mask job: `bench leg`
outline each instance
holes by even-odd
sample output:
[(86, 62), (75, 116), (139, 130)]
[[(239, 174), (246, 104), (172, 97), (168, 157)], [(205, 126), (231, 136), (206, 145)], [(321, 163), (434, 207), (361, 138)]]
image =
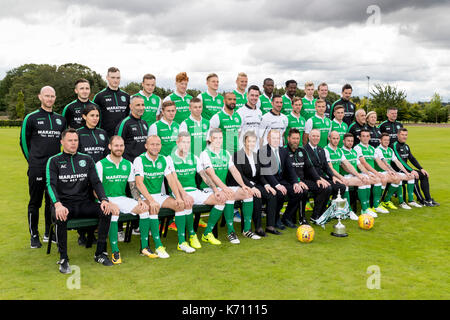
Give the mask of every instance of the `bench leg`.
[(197, 232), (199, 224), (200, 218), (201, 213), (195, 213), (194, 216), (194, 231)]
[(218, 238), (218, 223), (216, 223), (214, 227), (212, 233), (213, 231), (213, 235), (217, 238)]
[(128, 242), (127, 243), (131, 242), (132, 230), (131, 221), (127, 221), (125, 232), (125, 237), (124, 242)]

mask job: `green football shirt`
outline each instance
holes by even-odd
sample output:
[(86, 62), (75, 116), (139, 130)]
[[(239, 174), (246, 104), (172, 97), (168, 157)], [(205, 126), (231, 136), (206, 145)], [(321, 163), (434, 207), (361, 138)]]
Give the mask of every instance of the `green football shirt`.
[[(211, 167), (213, 168), (215, 173), (220, 180), (226, 185), (226, 178), (229, 170), (234, 164), (231, 156), (229, 152), (223, 149), (222, 149), (217, 153), (213, 152), (208, 146), (201, 154), (200, 157), (201, 167), (205, 170)], [(202, 180), (201, 185), (202, 189), (210, 187)]]
[(150, 194), (161, 194), (164, 177), (172, 173), (171, 160), (160, 154), (154, 162), (146, 152), (136, 158), (133, 163), (135, 171), (135, 176), (140, 176), (144, 178), (144, 184)]
[(170, 155), (173, 150), (176, 146), (176, 141), (178, 136), (179, 130), (179, 124), (174, 121), (169, 125), (167, 121), (163, 118), (152, 125), (149, 130), (149, 135), (157, 135), (160, 137), (162, 146), (160, 151), (161, 155), (166, 156)]
[[(354, 168), (357, 172), (359, 172), (358, 165), (359, 163), (358, 156), (357, 152), (353, 149), (349, 150), (344, 147), (341, 148), (341, 149), (346, 159)], [(340, 169), (340, 173), (341, 175), (345, 175), (349, 173), (346, 171), (341, 167)]]
[(329, 144), (325, 146), (324, 150), (326, 150), (327, 161), (331, 163), (335, 171), (336, 170), (339, 174), (340, 170), (340, 165), (344, 157), (342, 150), (338, 148), (334, 151), (331, 146)]
[(144, 113), (141, 118), (141, 119), (146, 121), (149, 126), (154, 123), (156, 122), (156, 118), (159, 108), (160, 110), (161, 104), (161, 99), (158, 95), (152, 94), (148, 97), (142, 92), (144, 91), (140, 91), (140, 92), (135, 95), (138, 96), (142, 97), (144, 101), (145, 109)]
[(363, 157), (369, 165), (373, 168), (375, 167), (375, 159), (374, 161), (375, 153), (375, 148), (372, 146), (368, 144), (369, 145), (365, 146), (361, 143), (358, 144), (358, 145), (354, 147), (354, 149), (357, 153), (358, 154), (358, 158)]
[(181, 122), (179, 130), (180, 132), (185, 131), (189, 133), (191, 137), (191, 151), (195, 156), (199, 156), (202, 151), (206, 148), (206, 143), (207, 135), (210, 126), (210, 122), (202, 117), (200, 121), (195, 121), (190, 115), (182, 124)]
[(272, 98), (270, 98), (264, 93), (259, 96), (260, 106), (259, 106), (261, 111), (263, 115), (271, 110), (272, 110), (273, 106), (272, 105)]
[(178, 179), (183, 188), (188, 192), (190, 191), (194, 191), (197, 189), (196, 180), (196, 174), (202, 170), (199, 158), (191, 153), (190, 153), (184, 158), (180, 157), (178, 152), (174, 152), (170, 157)]
[(202, 101), (203, 106), (202, 115), (206, 120), (209, 120), (224, 107), (224, 99), (222, 95), (218, 94), (217, 95), (216, 97), (212, 97), (208, 92), (203, 92), (198, 96)]
[(322, 120), (316, 113), (315, 115), (307, 120), (305, 124), (305, 133), (310, 134), (311, 130), (314, 129), (318, 129), (320, 132), (320, 140), (318, 144), (318, 145), (323, 148), (328, 144), (328, 135), (331, 130), (331, 125), (332, 127), (331, 120), (325, 116)]
[(133, 167), (132, 163), (124, 158), (123, 157), (117, 166), (111, 159), (109, 154), (108, 156), (104, 158), (96, 163), (96, 167), (99, 178), (102, 183), (107, 197), (119, 197), (121, 196), (126, 197), (126, 187), (128, 182), (135, 181)]
[(164, 101), (170, 100), (174, 102), (175, 104), (176, 110), (176, 114), (174, 120), (178, 124), (185, 120), (190, 115), (189, 104), (191, 100), (193, 97), (190, 95), (186, 93), (184, 97), (180, 96), (175, 92), (165, 98)]
[(300, 132), (300, 144), (302, 145), (303, 138), (303, 134), (305, 129), (305, 125), (306, 121), (301, 115), (297, 118), (292, 111), (287, 117), (288, 119), (288, 125), (286, 129), (284, 134), (285, 138), (285, 142), (287, 142), (288, 134), (290, 129), (293, 128), (297, 128)]
[(232, 92), (235, 94), (236, 98), (236, 106), (235, 110), (237, 110), (242, 107), (247, 103), (247, 94), (245, 91), (242, 95), (239, 91), (235, 90)]
[(284, 94), (282, 97), (283, 105), (281, 111), (281, 113), (287, 116), (292, 112), (292, 100), (286, 95), (288, 94)]
[(302, 98), (302, 104), (301, 115), (307, 120), (315, 115), (316, 112), (315, 107), (316, 98), (313, 98), (311, 101), (306, 98), (306, 96)]
[(337, 119), (333, 119), (332, 122), (331, 132), (332, 131), (336, 131), (338, 132), (340, 136), (340, 140), (338, 146), (340, 148), (344, 147), (343, 146), (343, 139), (344, 135), (348, 132), (348, 126), (346, 123), (342, 121), (340, 125), (336, 120)]
[[(384, 159), (388, 165), (391, 165), (391, 162), (395, 159), (397, 159), (394, 153), (393, 149), (392, 149), (389, 147), (388, 146), (385, 150), (380, 144), (375, 150), (375, 157), (381, 159), (379, 160)], [(375, 168), (378, 172), (382, 172), (385, 171), (385, 170), (378, 166), (378, 165), (375, 160)]]
[(232, 154), (238, 150), (239, 146), (239, 130), (241, 129), (242, 121), (241, 117), (237, 112), (233, 112), (231, 116), (227, 114), (223, 109), (211, 118), (210, 123), (210, 128), (221, 128), (223, 135), (223, 148), (230, 152)]

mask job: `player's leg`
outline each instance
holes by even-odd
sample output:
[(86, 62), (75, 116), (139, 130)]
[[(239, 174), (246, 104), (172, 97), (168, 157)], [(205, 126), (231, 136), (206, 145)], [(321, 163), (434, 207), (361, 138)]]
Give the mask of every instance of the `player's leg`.
[(40, 248), (42, 245), (39, 238), (38, 224), (39, 220), (39, 209), (41, 206), (45, 188), (45, 175), (41, 173), (41, 170), (30, 168), (29, 167), (28, 172), (29, 199), (27, 216), (28, 220), (28, 226), (30, 234), (30, 248)]
[(245, 191), (241, 188), (240, 187), (236, 190), (235, 195), (235, 201), (243, 200), (242, 207), (242, 213), (244, 220), (244, 224), (243, 235), (246, 237), (257, 240), (261, 238), (252, 232), (251, 231), (251, 227), (253, 212), (253, 195), (250, 194)]
[[(60, 256), (60, 260), (58, 261), (59, 267), (59, 272), (66, 274), (71, 274), (71, 269), (69, 263), (69, 259), (67, 251), (67, 220), (74, 218), (73, 210), (72, 206), (66, 204), (62, 204), (67, 208), (69, 212), (65, 221), (60, 220), (55, 217), (55, 231), (58, 249)], [(55, 209), (53, 205), (51, 208), (52, 215), (55, 215)]]
[[(205, 202), (205, 204), (210, 205), (214, 205), (210, 212), (208, 220), (207, 225), (202, 236), (202, 241), (211, 243), (215, 245), (219, 245), (222, 243), (217, 239), (215, 238), (212, 232), (213, 229), (221, 217), (225, 207), (225, 202), (220, 200), (216, 198), (214, 194), (211, 194)], [(208, 188), (203, 190), (203, 192), (213, 192)]]
[(379, 177), (379, 182), (375, 183), (373, 187), (372, 196), (373, 205), (372, 210), (378, 213), (389, 213), (389, 211), (382, 206), (380, 205), (383, 192), (383, 186), (385, 186), (388, 182), (388, 176), (387, 172), (381, 172), (381, 177)]
[[(159, 215), (158, 217), (159, 209), (157, 213), (151, 213), (150, 211), (149, 217), (149, 221), (150, 229), (155, 246), (155, 250), (159, 258), (168, 258), (170, 257), (165, 250), (164, 246), (163, 246), (160, 238), (159, 227)], [(151, 194), (152, 198), (161, 206), (164, 201), (168, 197), (167, 195)], [(145, 200), (146, 204), (150, 207), (150, 202), (147, 200)]]

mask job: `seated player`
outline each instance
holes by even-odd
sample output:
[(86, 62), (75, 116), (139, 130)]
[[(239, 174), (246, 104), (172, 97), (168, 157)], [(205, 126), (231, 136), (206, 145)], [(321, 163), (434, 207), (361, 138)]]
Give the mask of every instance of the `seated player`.
[[(150, 228), (153, 239), (155, 243), (155, 251), (160, 258), (170, 258), (162, 244), (159, 234), (159, 219), (158, 215), (161, 208), (167, 208), (175, 211), (175, 216), (179, 216), (184, 215), (184, 202), (178, 192), (176, 178), (172, 173), (172, 168), (171, 159), (160, 154), (161, 148), (161, 140), (158, 136), (152, 135), (147, 138), (145, 147), (147, 151), (135, 159), (133, 164), (135, 169), (136, 181), (137, 188), (144, 198), (149, 208), (150, 218)], [(164, 177), (166, 179), (175, 197), (167, 195), (163, 188)], [(178, 248), (188, 253), (196, 252), (189, 246), (178, 246)], [(185, 238), (185, 230), (178, 227), (178, 239)]]
[[(357, 171), (358, 165), (361, 166), (359, 160), (355, 157), (352, 163), (347, 160), (342, 149), (338, 147), (340, 140), (340, 134), (336, 131), (332, 131), (329, 135), (329, 144), (324, 148), (327, 160), (328, 163), (333, 173), (346, 187), (344, 195), (350, 205), (349, 187), (357, 187), (361, 190), (365, 189), (367, 184), (370, 184), (370, 180), (367, 175), (363, 175)], [(368, 211), (368, 200), (362, 195), (360, 198), (362, 209), (362, 213), (372, 214), (371, 210)], [(350, 211), (350, 219), (357, 220), (358, 216), (352, 211)], [(351, 136), (352, 141), (353, 143), (353, 136)]]
[(369, 145), (370, 137), (370, 131), (364, 128), (360, 130), (360, 143), (354, 147), (354, 148), (358, 155), (358, 158), (363, 165), (369, 172), (372, 175), (376, 178), (376, 182), (373, 187), (372, 195), (373, 205), (372, 210), (378, 213), (389, 213), (389, 211), (383, 207), (380, 203), (383, 190), (383, 186), (385, 186), (387, 182), (387, 177), (375, 169), (375, 148)]
[[(388, 189), (385, 198), (385, 202), (381, 202), (383, 206), (389, 209), (398, 209), (391, 201), (393, 194), (397, 192), (397, 195), (399, 199), (399, 206), (403, 209), (411, 209), (411, 206), (416, 207), (423, 207), (415, 202), (413, 197), (414, 181), (414, 175), (408, 172), (395, 155), (393, 150), (389, 147), (390, 143), (390, 136), (387, 132), (381, 133), (380, 144), (376, 149), (375, 159), (376, 163), (376, 169), (380, 171), (384, 168), (384, 172), (389, 172), (391, 177), (389, 181), (391, 184)], [(407, 181), (408, 199), (409, 200), (408, 205), (403, 199), (402, 181)], [(402, 171), (400, 172), (395, 171), (392, 166), (392, 163), (395, 163), (396, 167)]]
[[(149, 226), (150, 222), (148, 208), (147, 204), (142, 200), (139, 192), (136, 187), (134, 168), (132, 163), (123, 157), (125, 147), (123, 138), (119, 136), (112, 136), (108, 146), (111, 152), (107, 157), (97, 162), (96, 166), (99, 177), (102, 182), (105, 192), (111, 203), (117, 205), (121, 213), (128, 214), (139, 215), (139, 228), (141, 236), (141, 242), (140, 251), (142, 255), (151, 258), (159, 257), (149, 249), (148, 240)], [(122, 262), (118, 246), (118, 224), (119, 214), (113, 214), (111, 218), (109, 237), (112, 254), (112, 262), (119, 265)], [(126, 187), (128, 181), (132, 198), (126, 197)]]
[[(223, 149), (223, 138), (221, 128), (215, 128), (210, 130), (209, 135), (208, 147), (200, 154), (200, 159), (201, 165), (209, 177), (219, 190), (223, 191), (226, 197), (226, 201), (224, 211), (224, 216), (226, 221), (228, 232), (228, 240), (234, 244), (239, 244), (240, 242), (235, 232), (233, 224), (234, 208), (235, 201), (243, 200), (242, 211), (244, 217), (244, 221), (251, 219), (253, 210), (253, 194), (251, 189), (245, 185), (239, 172), (234, 165), (232, 158), (228, 151)], [(219, 219), (221, 214), (217, 212), (209, 217), (207, 226), (201, 240), (213, 244), (221, 244), (213, 235), (212, 230)], [(226, 185), (226, 178), (229, 171), (240, 187), (230, 187)], [(208, 185), (203, 181), (200, 186), (207, 191), (212, 191)]]
[[(191, 152), (191, 135), (187, 132), (180, 132), (177, 139), (177, 149), (170, 155), (171, 161), (174, 167), (174, 174), (177, 178), (178, 183), (178, 190), (185, 204), (184, 216), (178, 217), (179, 220), (184, 218), (189, 237), (190, 246), (196, 249), (200, 249), (201, 245), (194, 230), (194, 221), (192, 211), (193, 205), (210, 205), (214, 206), (211, 211), (210, 217), (220, 217), (225, 206), (225, 201), (226, 197), (224, 193), (219, 190), (209, 177), (201, 166), (200, 159)], [(197, 189), (196, 180), (197, 172), (212, 191), (202, 191)], [(177, 226), (183, 228), (183, 222), (177, 221), (177, 217), (175, 219)], [(211, 237), (211, 243), (215, 244), (219, 244), (217, 239)], [(181, 243), (180, 246), (187, 244)]]

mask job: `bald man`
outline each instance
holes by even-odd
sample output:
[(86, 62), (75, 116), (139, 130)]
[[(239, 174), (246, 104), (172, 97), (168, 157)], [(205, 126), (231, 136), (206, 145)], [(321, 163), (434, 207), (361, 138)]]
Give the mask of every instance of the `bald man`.
[(48, 159), (61, 151), (60, 137), (66, 126), (66, 122), (65, 118), (58, 114), (53, 112), (53, 108), (56, 98), (55, 90), (49, 86), (45, 86), (40, 91), (38, 97), (41, 103), (40, 108), (28, 114), (23, 121), (20, 136), (20, 145), (23, 153), (28, 163), (28, 176), (29, 194), (30, 198), (28, 206), (28, 223), (29, 231), (31, 236), (30, 243), (30, 248), (40, 248), (42, 245), (39, 238), (38, 224), (39, 220), (39, 210), (42, 204), (42, 199), (45, 192), (45, 231), (43, 242), (47, 242), (51, 223), (50, 200), (45, 190), (46, 186), (45, 170)]

